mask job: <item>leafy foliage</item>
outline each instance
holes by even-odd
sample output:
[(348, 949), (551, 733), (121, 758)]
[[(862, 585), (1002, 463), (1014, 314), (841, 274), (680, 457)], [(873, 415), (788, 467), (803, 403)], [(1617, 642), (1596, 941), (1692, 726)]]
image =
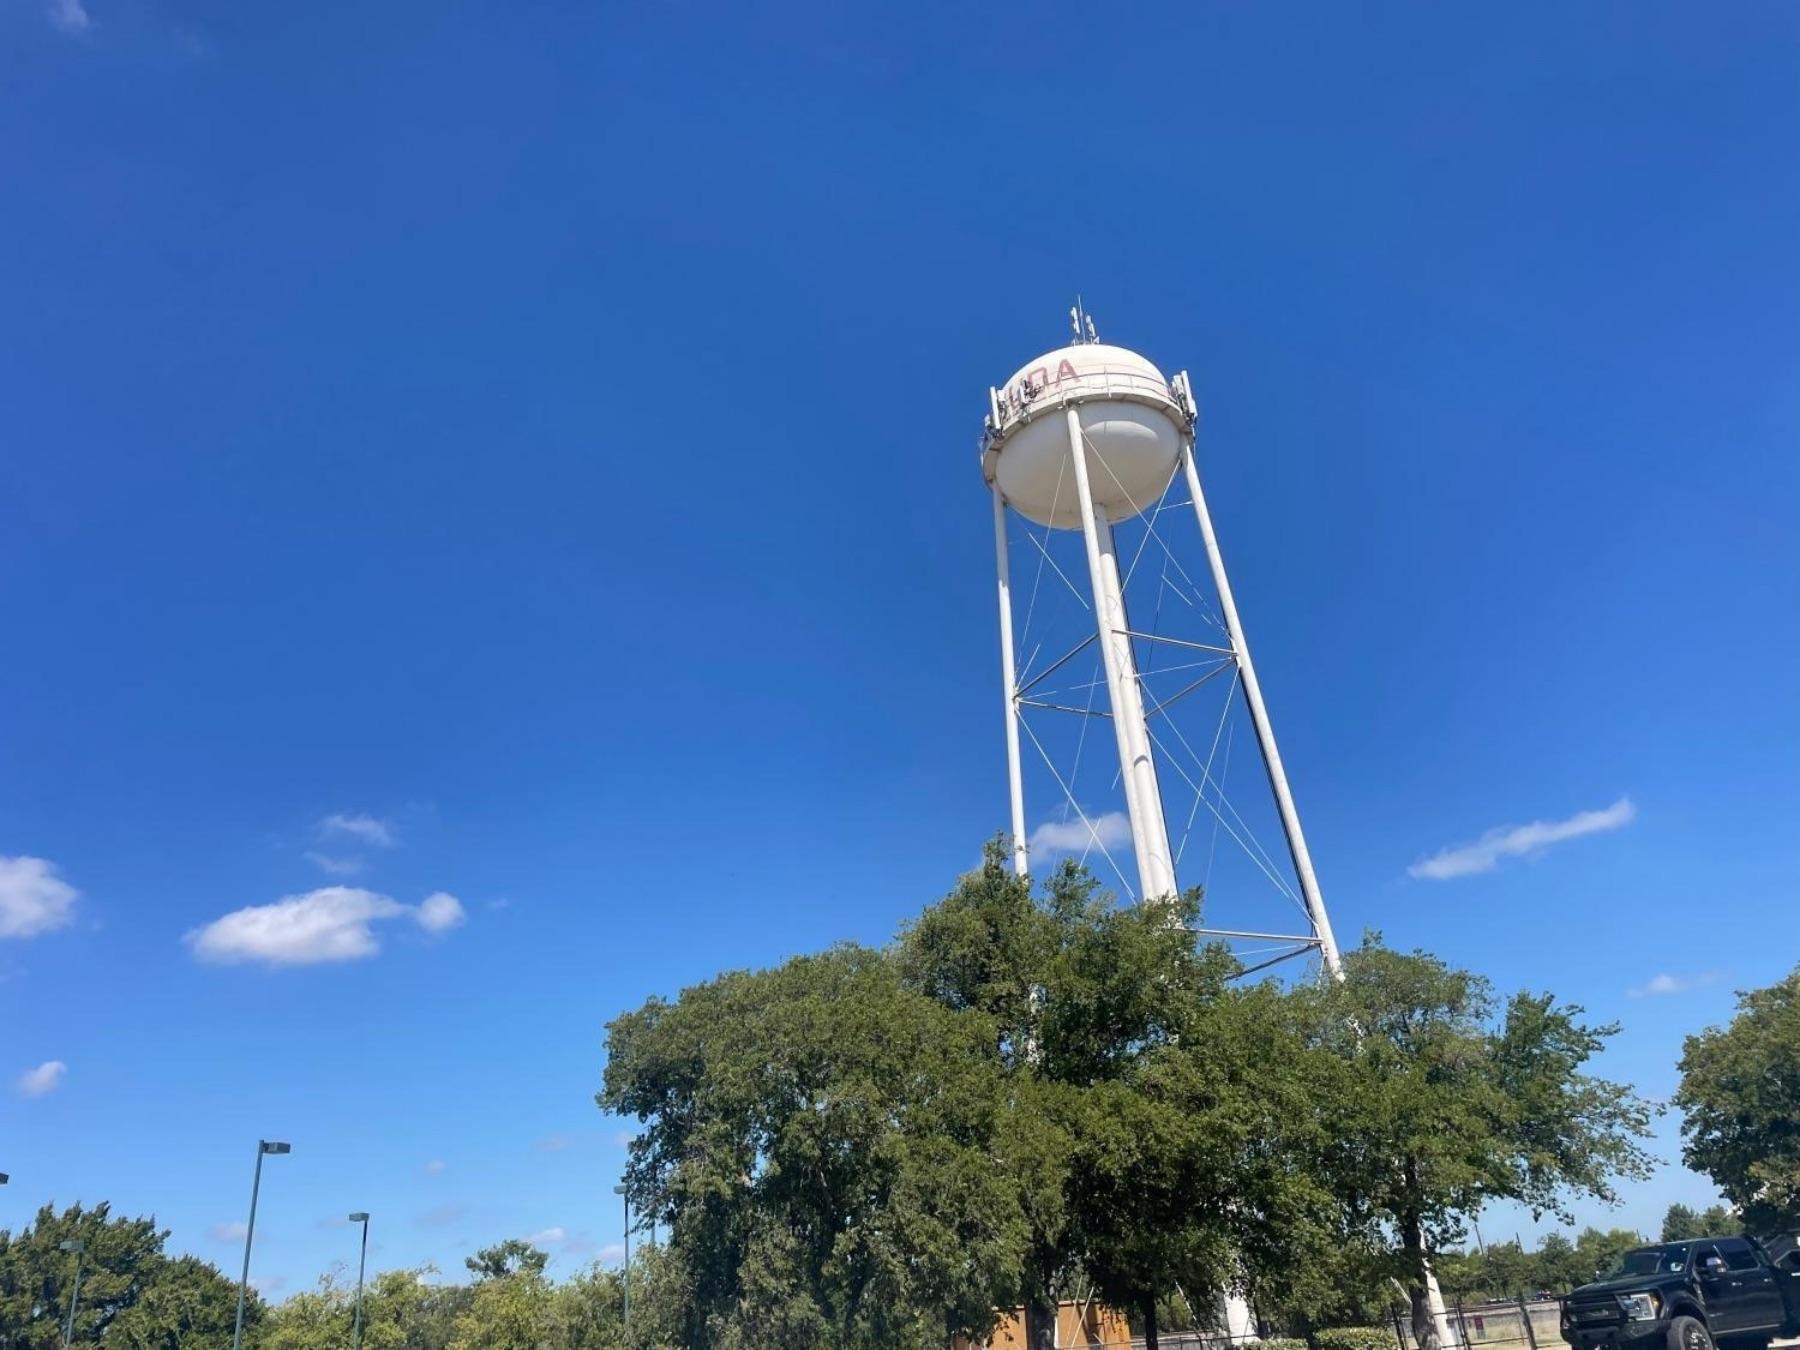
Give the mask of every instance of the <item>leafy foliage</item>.
[(1395, 1334), (1391, 1328), (1371, 1326), (1351, 1326), (1318, 1331), (1312, 1338), (1313, 1350), (1392, 1350), (1396, 1344)]
[(1737, 1210), (1749, 1232), (1771, 1233), (1800, 1226), (1800, 967), (1771, 987), (1738, 995), (1738, 1012), (1729, 1026), (1686, 1038), (1680, 1066), (1682, 1078), (1674, 1099), (1683, 1112), (1684, 1162), (1711, 1178)]
[(472, 1256), (465, 1259), (465, 1265), (479, 1281), (502, 1279), (515, 1274), (542, 1276), (548, 1261), (548, 1255), (523, 1240), (514, 1238), (479, 1250)]
[(1737, 1235), (1743, 1231), (1741, 1221), (1724, 1206), (1716, 1204), (1698, 1212), (1685, 1205), (1677, 1203), (1669, 1207), (1662, 1223), (1659, 1240), (1669, 1242), (1713, 1236)]
[(939, 1346), (952, 1331), (984, 1332), (992, 1323), (996, 1294), (1016, 1291), (1024, 1229), (995, 1156), (1008, 1146), (1001, 1127), (1007, 1105), (986, 1065), (996, 1029), (980, 1012), (954, 1013), (904, 985), (893, 962), (877, 951), (845, 946), (759, 973), (732, 973), (613, 1022), (602, 1106), (649, 1122), (633, 1147), (626, 1179), (635, 1211), (659, 1220), (669, 1231), (666, 1260), (684, 1297), (679, 1338), (687, 1345)]
[(1311, 1004), (1311, 1036), (1337, 1060), (1338, 1080), (1324, 1107), (1334, 1144), (1326, 1161), (1350, 1222), (1373, 1241), (1388, 1233), (1397, 1249), (1392, 1273), (1405, 1284), (1413, 1305), (1414, 1323), (1431, 1338), (1424, 1277), (1427, 1252), (1453, 1246), (1465, 1237), (1466, 1218), (1491, 1201), (1507, 1200), (1568, 1220), (1568, 1200), (1581, 1194), (1612, 1203), (1614, 1177), (1647, 1177), (1652, 1162), (1639, 1142), (1647, 1133), (1651, 1110), (1627, 1088), (1580, 1072), (1616, 1028), (1583, 1025), (1579, 1008), (1558, 1005), (1548, 996), (1518, 994), (1500, 1012), (1487, 982), (1421, 953), (1396, 954), (1373, 935), (1346, 956), (1343, 981), (1299, 997)]
[[(16, 1233), (0, 1230), (0, 1342), (24, 1350), (49, 1350), (60, 1345), (76, 1267), (76, 1256), (60, 1249), (64, 1241), (83, 1241), (80, 1293), (74, 1325), (74, 1341), (119, 1344), (135, 1350), (158, 1350), (229, 1333), (236, 1312), (236, 1286), (208, 1264), (192, 1258), (168, 1259), (163, 1249), (168, 1234), (149, 1219), (114, 1218), (104, 1202), (89, 1210), (75, 1204), (58, 1213), (50, 1204), (40, 1208), (32, 1223)], [(246, 1309), (246, 1325), (254, 1327), (264, 1314), (260, 1302), (253, 1299)]]

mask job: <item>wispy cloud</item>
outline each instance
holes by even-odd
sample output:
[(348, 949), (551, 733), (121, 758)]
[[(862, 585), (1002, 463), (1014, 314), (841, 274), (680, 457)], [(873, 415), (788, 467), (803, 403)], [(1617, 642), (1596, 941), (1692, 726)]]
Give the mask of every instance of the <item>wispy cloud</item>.
[(561, 1226), (552, 1226), (529, 1235), (524, 1240), (533, 1247), (546, 1248), (563, 1244), (567, 1238), (567, 1230)]
[(443, 1175), (447, 1171), (448, 1165), (443, 1159), (433, 1159), (424, 1164), (421, 1170), (424, 1175), (434, 1177)]
[(248, 1284), (260, 1294), (266, 1295), (278, 1292), (285, 1288), (287, 1284), (287, 1277), (283, 1275), (252, 1276)]
[(1587, 835), (1622, 829), (1635, 818), (1636, 810), (1629, 798), (1622, 798), (1604, 809), (1584, 811), (1561, 821), (1537, 821), (1525, 825), (1497, 827), (1486, 832), (1476, 841), (1445, 848), (1409, 866), (1408, 875), (1417, 879), (1448, 880), (1493, 871), (1503, 858), (1534, 855), (1553, 845)]
[(468, 1212), (466, 1206), (452, 1203), (446, 1203), (434, 1207), (418, 1216), (418, 1223), (428, 1227), (447, 1227), (461, 1220)]
[(44, 859), (30, 856), (0, 856), (0, 938), (30, 938), (72, 923), (74, 905), (79, 893), (58, 877), (56, 865)]
[(1057, 854), (1081, 854), (1093, 848), (1109, 850), (1122, 846), (1131, 839), (1130, 821), (1126, 813), (1114, 811), (1104, 813), (1085, 822), (1078, 817), (1067, 821), (1051, 821), (1040, 824), (1030, 833), (1028, 847), (1032, 857), (1041, 859)]
[(82, 0), (52, 0), (48, 10), (48, 16), (52, 24), (63, 31), (71, 33), (86, 32), (92, 25), (92, 20)]
[(1715, 971), (1707, 971), (1689, 976), (1683, 976), (1667, 973), (1658, 973), (1645, 983), (1628, 991), (1631, 997), (1637, 998), (1675, 995), (1716, 984), (1722, 979), (1722, 973)]
[(330, 876), (351, 876), (360, 873), (366, 866), (366, 861), (359, 855), (337, 856), (310, 850), (305, 852), (304, 857)]
[(569, 1135), (560, 1133), (548, 1136), (538, 1141), (536, 1145), (537, 1150), (543, 1152), (559, 1152), (566, 1151), (571, 1145), (573, 1141)]
[(66, 1063), (52, 1059), (22, 1073), (15, 1082), (16, 1090), (23, 1096), (33, 1098), (45, 1096), (58, 1089), (67, 1071)]
[(230, 1243), (241, 1242), (246, 1235), (246, 1224), (240, 1221), (215, 1223), (208, 1228), (208, 1236), (212, 1241), (220, 1243)]
[(398, 833), (392, 822), (364, 813), (334, 813), (323, 818), (318, 822), (317, 831), (321, 838), (352, 838), (373, 847), (390, 848), (399, 844)]
[(184, 939), (199, 960), (221, 964), (259, 963), (278, 967), (342, 962), (371, 958), (381, 950), (373, 925), (386, 920), (409, 918), (428, 934), (440, 935), (464, 921), (464, 911), (455, 897), (439, 891), (415, 907), (368, 890), (333, 885), (264, 905), (243, 907), (188, 933)]

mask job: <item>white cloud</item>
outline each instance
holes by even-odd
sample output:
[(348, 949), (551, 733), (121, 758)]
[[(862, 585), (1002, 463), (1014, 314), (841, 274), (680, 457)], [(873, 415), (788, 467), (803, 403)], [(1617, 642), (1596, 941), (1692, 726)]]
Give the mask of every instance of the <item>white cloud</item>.
[(52, 1059), (24, 1072), (16, 1081), (16, 1089), (22, 1095), (28, 1097), (41, 1097), (55, 1091), (60, 1085), (67, 1071), (66, 1063)]
[(373, 957), (381, 948), (372, 925), (379, 921), (410, 917), (426, 932), (439, 935), (462, 921), (463, 911), (455, 898), (439, 892), (417, 906), (406, 905), (370, 890), (332, 885), (265, 905), (247, 906), (188, 933), (184, 938), (199, 960), (221, 964), (257, 962), (277, 967), (350, 961)]
[(57, 876), (55, 864), (37, 857), (0, 855), (0, 938), (30, 938), (72, 923), (72, 910), (79, 893)]
[(420, 905), (416, 913), (416, 919), (420, 927), (430, 934), (442, 934), (466, 923), (466, 911), (454, 895), (440, 891), (428, 896)]
[(598, 1260), (608, 1263), (622, 1261), (624, 1254), (624, 1249), (621, 1243), (608, 1243), (600, 1248), (597, 1254)]
[(252, 1276), (248, 1284), (260, 1294), (266, 1295), (278, 1292), (285, 1288), (288, 1278), (280, 1274), (270, 1276)]
[(568, 1236), (565, 1228), (561, 1226), (552, 1226), (527, 1236), (524, 1240), (530, 1245), (541, 1248), (546, 1248), (564, 1243)]
[(372, 846), (384, 848), (395, 847), (399, 841), (397, 831), (392, 823), (364, 813), (333, 813), (320, 820), (317, 827), (320, 837), (350, 837)]
[(51, 23), (66, 32), (75, 33), (84, 32), (92, 26), (92, 20), (85, 7), (83, 0), (52, 0), (48, 12)]
[(1032, 858), (1044, 858), (1055, 854), (1082, 853), (1095, 847), (1108, 850), (1122, 846), (1131, 840), (1130, 820), (1124, 812), (1113, 811), (1104, 813), (1085, 822), (1078, 817), (1064, 821), (1043, 822), (1033, 830), (1028, 841), (1028, 848)]
[(448, 1165), (444, 1160), (434, 1159), (427, 1162), (421, 1170), (426, 1176), (440, 1176), (446, 1172)]
[(334, 856), (315, 851), (306, 851), (304, 857), (330, 876), (350, 876), (361, 872), (366, 866), (365, 860), (359, 856)]
[(246, 1224), (238, 1221), (213, 1224), (208, 1230), (208, 1235), (211, 1240), (221, 1243), (232, 1243), (242, 1241), (246, 1235)]
[(1643, 985), (1629, 990), (1630, 996), (1636, 998), (1674, 995), (1716, 984), (1721, 978), (1720, 972), (1709, 971), (1691, 976), (1679, 976), (1667, 973), (1658, 973)]
[(1418, 879), (1447, 880), (1492, 871), (1504, 857), (1535, 855), (1552, 845), (1591, 834), (1620, 830), (1635, 818), (1635, 808), (1629, 798), (1622, 798), (1606, 808), (1581, 812), (1565, 820), (1499, 827), (1489, 830), (1474, 842), (1448, 847), (1409, 866), (1408, 875)]

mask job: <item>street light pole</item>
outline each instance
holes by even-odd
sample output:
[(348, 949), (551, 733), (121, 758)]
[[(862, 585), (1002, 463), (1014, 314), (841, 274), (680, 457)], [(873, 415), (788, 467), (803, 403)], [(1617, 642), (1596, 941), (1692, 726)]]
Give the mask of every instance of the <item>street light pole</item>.
[(370, 1215), (366, 1212), (359, 1212), (348, 1215), (350, 1222), (360, 1222), (362, 1226), (361, 1251), (359, 1259), (359, 1270), (352, 1350), (360, 1350), (363, 1318), (363, 1299), (369, 1219)]
[(623, 1313), (624, 1329), (628, 1336), (630, 1321), (630, 1285), (631, 1281), (630, 1260), (630, 1236), (631, 1232), (629, 1195), (625, 1186), (621, 1184), (614, 1187), (614, 1192), (622, 1197), (624, 1208), (624, 1258), (623, 1281)]
[(69, 1350), (72, 1340), (73, 1326), (77, 1308), (85, 1245), (84, 1241), (77, 1239), (64, 1240), (60, 1245), (60, 1249), (66, 1252), (73, 1252), (77, 1258), (68, 1311), (64, 1331), (63, 1344), (64, 1350)]
[(257, 1152), (243, 1263), (232, 1344), (232, 1350), (241, 1350), (245, 1304), (262, 1163), (265, 1155), (279, 1155), (291, 1153), (290, 1143), (259, 1140)]

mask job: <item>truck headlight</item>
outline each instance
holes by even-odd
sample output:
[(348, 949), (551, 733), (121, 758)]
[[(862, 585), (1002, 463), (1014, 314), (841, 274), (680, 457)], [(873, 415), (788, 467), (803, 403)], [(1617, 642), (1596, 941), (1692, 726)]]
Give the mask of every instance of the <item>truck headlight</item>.
[(1654, 1321), (1660, 1312), (1660, 1296), (1653, 1292), (1622, 1295), (1618, 1297), (1627, 1318), (1632, 1321)]

